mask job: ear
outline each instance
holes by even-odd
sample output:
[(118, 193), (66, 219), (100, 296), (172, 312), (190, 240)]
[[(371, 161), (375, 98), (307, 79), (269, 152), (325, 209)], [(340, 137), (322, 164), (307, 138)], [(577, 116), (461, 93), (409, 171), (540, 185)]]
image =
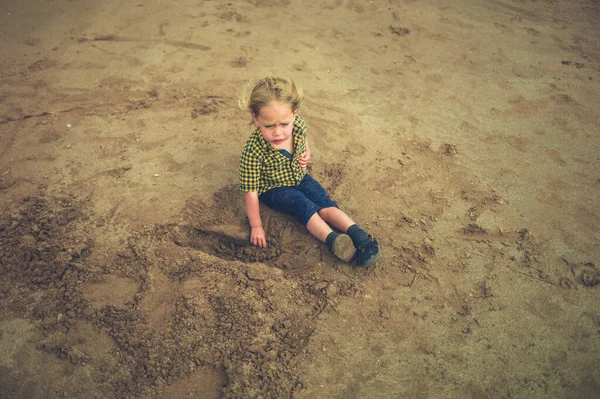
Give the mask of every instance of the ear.
[(253, 119), (254, 123), (256, 126), (257, 127), (259, 127), (259, 123), (256, 115), (253, 115)]

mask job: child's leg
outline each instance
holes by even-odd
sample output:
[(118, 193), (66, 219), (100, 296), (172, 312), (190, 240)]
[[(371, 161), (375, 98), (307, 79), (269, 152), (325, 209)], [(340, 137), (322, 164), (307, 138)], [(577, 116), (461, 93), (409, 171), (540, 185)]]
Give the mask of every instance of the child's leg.
[(341, 232), (346, 233), (349, 227), (356, 223), (343, 211), (336, 207), (329, 207), (327, 208), (323, 208), (318, 211), (319, 214), (323, 220), (334, 227)]
[(320, 207), (308, 198), (305, 194), (293, 187), (283, 187), (270, 190), (260, 196), (261, 201), (273, 209), (298, 217), (304, 223), (311, 234), (321, 241), (327, 244), (337, 257), (347, 262), (351, 261), (356, 252), (352, 239), (347, 234), (338, 234), (332, 231), (331, 227), (319, 216), (318, 212)]
[[(318, 212), (322, 219), (340, 231), (347, 234), (351, 239), (357, 251), (357, 263), (362, 266), (372, 264), (379, 256), (379, 247), (377, 241), (371, 236), (357, 225), (354, 222), (347, 214), (339, 209), (336, 203), (331, 200), (321, 185), (309, 175), (307, 174), (297, 189), (301, 191), (313, 202), (320, 208)], [(315, 225), (315, 229), (320, 225)]]
[(306, 225), (311, 234), (323, 242), (325, 242), (335, 255), (346, 262), (350, 262), (354, 257), (357, 251), (351, 238), (346, 234), (339, 234), (334, 232), (331, 228), (321, 217), (318, 212), (315, 212)]
[(324, 221), (330, 224), (340, 231), (350, 236), (354, 245), (357, 250), (357, 263), (362, 266), (366, 266), (375, 262), (379, 256), (379, 248), (377, 240), (370, 235), (356, 224), (350, 218), (347, 214), (336, 207), (327, 207), (319, 210), (319, 214)]
[(310, 233), (322, 242), (325, 243), (327, 238), (332, 231), (331, 227), (327, 224), (319, 214), (319, 212), (313, 215), (309, 220), (306, 226)]

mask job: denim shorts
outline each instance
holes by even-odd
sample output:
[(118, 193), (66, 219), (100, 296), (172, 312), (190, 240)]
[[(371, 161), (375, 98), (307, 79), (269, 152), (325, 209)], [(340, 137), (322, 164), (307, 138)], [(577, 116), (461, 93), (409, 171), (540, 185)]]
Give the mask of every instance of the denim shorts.
[(300, 184), (296, 186), (274, 188), (260, 195), (259, 198), (264, 204), (275, 210), (297, 217), (306, 225), (311, 217), (321, 209), (331, 207), (339, 207), (336, 203), (330, 199), (321, 185), (307, 173)]

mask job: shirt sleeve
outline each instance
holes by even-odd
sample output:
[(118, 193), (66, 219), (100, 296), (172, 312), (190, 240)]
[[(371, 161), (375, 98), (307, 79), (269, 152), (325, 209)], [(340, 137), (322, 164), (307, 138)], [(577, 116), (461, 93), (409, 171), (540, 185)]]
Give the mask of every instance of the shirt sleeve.
[(240, 190), (246, 192), (257, 192), (259, 187), (260, 170), (262, 159), (258, 152), (253, 144), (252, 140), (249, 140), (246, 144), (240, 158)]
[(293, 133), (294, 137), (295, 153), (295, 158), (299, 157), (304, 152), (306, 143), (307, 131), (307, 127), (302, 117), (297, 116), (294, 122)]

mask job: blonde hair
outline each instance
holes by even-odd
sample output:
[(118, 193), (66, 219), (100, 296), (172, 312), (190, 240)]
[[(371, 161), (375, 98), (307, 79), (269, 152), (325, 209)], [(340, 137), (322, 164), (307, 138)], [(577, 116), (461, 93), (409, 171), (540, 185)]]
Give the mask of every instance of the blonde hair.
[(284, 77), (267, 76), (256, 81), (249, 82), (243, 89), (238, 98), (238, 105), (243, 110), (251, 112), (253, 116), (258, 116), (261, 109), (273, 101), (278, 101), (285, 104), (290, 104), (293, 113), (297, 111), (303, 98), (303, 90), (294, 83), (291, 79)]

